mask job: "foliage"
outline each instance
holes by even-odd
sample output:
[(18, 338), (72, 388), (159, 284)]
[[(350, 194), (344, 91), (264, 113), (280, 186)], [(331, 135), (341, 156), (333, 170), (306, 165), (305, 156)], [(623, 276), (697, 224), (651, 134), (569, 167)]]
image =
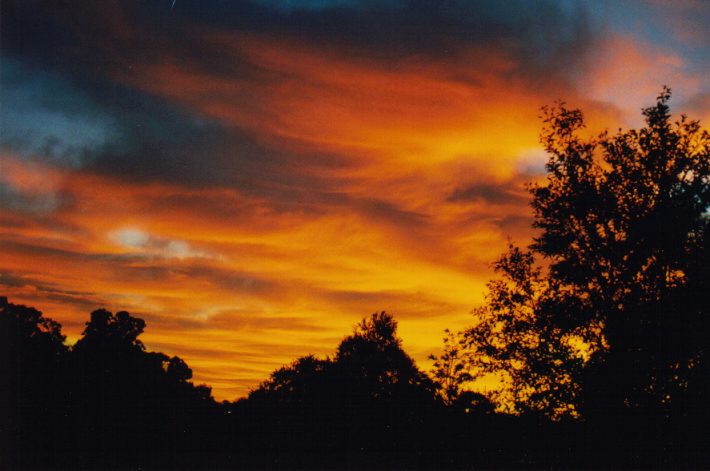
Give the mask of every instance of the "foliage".
[[(2, 424), (12, 424), (0, 430), (10, 434), (2, 441), (10, 446), (10, 450), (1, 450), (6, 457), (24, 451), (23, 461), (16, 463), (19, 467), (44, 467), (67, 450), (84, 450), (72, 457), (71, 467), (99, 462), (106, 466), (120, 462), (126, 465), (131, 462), (127, 457), (144, 454), (148, 448), (158, 451), (183, 443), (198, 427), (197, 412), (207, 415), (215, 407), (209, 388), (188, 383), (193, 372), (181, 358), (157, 352), (148, 352), (138, 337), (144, 332), (145, 322), (124, 311), (114, 314), (103, 309), (93, 311), (81, 337), (72, 348), (66, 347), (60, 324), (44, 316), (35, 309), (9, 303), (6, 298), (0, 296), (0, 374), (9, 387), (0, 388), (8, 397), (0, 397), (3, 413)], [(161, 443), (157, 439), (170, 435), (170, 439)]]
[[(694, 415), (662, 427), (650, 427), (641, 419), (625, 425), (618, 422), (551, 422), (495, 413), (494, 404), (484, 395), (463, 389), (445, 406), (436, 396), (432, 384), (402, 349), (394, 318), (381, 312), (365, 319), (340, 343), (333, 358), (303, 357), (277, 370), (245, 400), (215, 404), (208, 388), (190, 384), (191, 370), (182, 359), (147, 350), (139, 340), (145, 322), (126, 313), (120, 315), (101, 310), (93, 314), (75, 350), (62, 345), (61, 327), (32, 308), (14, 305), (0, 297), (0, 333), (8, 343), (0, 346), (0, 366), (14, 375), (1, 393), (9, 392), (9, 421), (0, 421), (0, 468), (120, 469), (328, 469), (346, 466), (358, 469), (432, 469), (590, 467), (707, 467), (706, 438), (701, 432), (708, 415)], [(510, 279), (529, 280), (532, 267), (529, 254), (516, 248), (498, 266)], [(514, 299), (520, 306), (529, 305), (529, 294), (517, 299), (522, 283), (508, 285), (497, 300)], [(705, 380), (708, 376), (701, 363), (686, 377), (688, 384)], [(458, 362), (462, 337), (452, 336), (452, 363)], [(688, 289), (707, 300), (704, 283), (689, 284)], [(693, 269), (708, 275), (708, 251)], [(707, 401), (693, 404), (697, 411), (707, 411)]]
[(145, 346), (137, 337), (143, 333), (146, 323), (141, 319), (133, 317), (126, 311), (119, 312), (115, 315), (104, 309), (100, 309), (91, 313), (91, 317), (84, 330), (82, 338), (74, 346), (74, 351), (80, 351), (84, 349), (101, 348), (111, 349), (115, 348), (145, 351)]
[[(644, 109), (645, 127), (586, 139), (578, 136), (585, 123), (581, 111), (566, 108), (563, 102), (545, 110), (541, 142), (549, 156), (546, 183), (531, 186), (534, 227), (540, 230), (528, 253), (512, 246), (495, 266), (502, 279), (490, 282), (486, 305), (474, 311), (474, 325), (464, 333), (469, 340), (469, 367), (505, 374), (516, 412), (535, 411), (554, 417), (586, 411), (587, 415), (640, 407), (659, 407), (680, 404), (691, 388), (687, 380), (707, 365), (708, 325), (707, 298), (700, 286), (707, 286), (707, 268), (698, 260), (707, 260), (708, 209), (710, 205), (710, 135), (696, 122), (682, 117), (673, 123), (669, 110), (670, 89), (664, 88), (655, 106)], [(543, 265), (536, 264), (535, 255), (546, 259)]]
[[(62, 366), (68, 351), (64, 343), (65, 337), (61, 332), (61, 326), (34, 308), (14, 304), (9, 302), (6, 297), (0, 297), (0, 467), (2, 467), (2, 456), (6, 455), (14, 448), (20, 447), (27, 437), (36, 437), (33, 442), (41, 445), (45, 443), (45, 437), (52, 436), (58, 431), (58, 421), (61, 416), (62, 392)], [(47, 449), (40, 447), (35, 453), (38, 458), (46, 457)]]
[(337, 348), (334, 358), (321, 360), (311, 355), (300, 358), (292, 363), (273, 372), (270, 378), (250, 394), (250, 398), (272, 398), (278, 401), (308, 402), (317, 398), (322, 405), (326, 401), (340, 400), (352, 403), (365, 403), (371, 401), (389, 401), (409, 395), (433, 395), (433, 385), (426, 375), (417, 368), (413, 360), (401, 348), (401, 339), (396, 335), (397, 323), (391, 315), (381, 312), (364, 319), (355, 327), (353, 334), (344, 338)]
[(259, 387), (250, 393), (250, 398), (256, 400), (266, 400), (284, 403), (302, 403), (310, 400), (319, 394), (319, 389), (326, 387), (323, 380), (332, 364), (330, 360), (321, 360), (312, 355), (308, 355), (297, 359), (289, 365), (280, 368), (271, 373), (270, 378), (262, 383)]
[(550, 157), (546, 167), (548, 172), (547, 184), (532, 186), (535, 226), (543, 231), (532, 246), (535, 251), (551, 260), (551, 276), (598, 306), (593, 316), (605, 321), (616, 310), (623, 310), (630, 302), (662, 300), (672, 288), (683, 285), (684, 273), (694, 254), (710, 202), (710, 138), (697, 122), (684, 117), (672, 124), (668, 105), (670, 90), (664, 89), (655, 106), (645, 109), (646, 127), (612, 135), (604, 133), (595, 139), (584, 141), (575, 134), (584, 125), (581, 112), (567, 110), (563, 105), (546, 111), (546, 125), (540, 138)]
[(56, 363), (62, 355), (67, 352), (67, 347), (63, 344), (66, 338), (61, 331), (61, 324), (49, 318), (44, 317), (43, 313), (31, 307), (10, 303), (6, 297), (0, 295), (0, 351), (2, 355), (2, 362), (3, 372), (7, 374), (11, 372), (22, 373), (20, 365), (25, 362), (36, 363), (38, 367), (43, 363)]
[(338, 346), (334, 360), (342, 377), (348, 377), (360, 384), (358, 388), (364, 396), (368, 396), (374, 399), (394, 399), (406, 395), (423, 393), (427, 395), (433, 392), (434, 386), (427, 376), (417, 368), (413, 360), (401, 347), (401, 339), (396, 335), (397, 323), (391, 315), (381, 312), (364, 319), (357, 325), (353, 334), (345, 338)]
[(498, 399), (503, 406), (517, 412), (531, 412), (542, 413), (554, 418), (577, 414), (575, 407), (579, 393), (578, 380), (583, 357), (575, 341), (574, 333), (555, 322), (554, 312), (560, 309), (561, 300), (557, 298), (557, 291), (541, 273), (541, 269), (535, 266), (532, 253), (511, 245), (508, 252), (496, 262), (495, 269), (503, 278), (489, 282), (486, 304), (473, 311), (474, 325), (463, 333), (468, 349), (468, 359), (470, 367), (489, 373), (498, 373), (506, 387), (504, 392)]
[(467, 342), (465, 337), (459, 333), (445, 329), (443, 352), (440, 356), (431, 355), (429, 357), (433, 362), (431, 373), (436, 382), (437, 387), (446, 405), (452, 405), (465, 392), (465, 388), (481, 375), (481, 371), (473, 372), (469, 367), (471, 353), (467, 347)]

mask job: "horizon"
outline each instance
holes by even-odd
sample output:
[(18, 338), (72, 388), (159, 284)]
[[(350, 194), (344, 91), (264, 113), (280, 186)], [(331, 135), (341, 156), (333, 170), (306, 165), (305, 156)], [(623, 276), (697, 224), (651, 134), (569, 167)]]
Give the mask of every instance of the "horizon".
[(652, 104), (664, 85), (672, 87), (671, 113), (710, 123), (710, 40), (710, 4), (699, 2), (596, 2), (570, 1), (449, 3), (320, 1), (199, 2), (166, 0), (56, 6), (41, 2), (3, 3), (0, 96), (5, 108), (0, 126), (0, 292), (13, 303), (33, 306), (61, 324), (70, 344), (76, 342), (92, 310), (127, 311), (148, 323), (142, 339), (148, 349), (182, 357), (194, 371), (194, 382), (210, 385), (217, 400), (234, 400), (260, 384), (275, 369), (306, 354), (328, 355), (360, 319), (383, 310), (396, 317), (404, 348), (425, 371), (431, 364), (427, 355), (440, 352), (445, 328), (460, 329), (471, 322), (470, 311), (482, 303), (492, 264), (511, 239), (525, 247), (534, 235), (525, 183), (543, 178), (546, 156), (538, 140), (541, 108), (561, 99), (584, 112), (589, 133), (640, 126), (641, 108)]

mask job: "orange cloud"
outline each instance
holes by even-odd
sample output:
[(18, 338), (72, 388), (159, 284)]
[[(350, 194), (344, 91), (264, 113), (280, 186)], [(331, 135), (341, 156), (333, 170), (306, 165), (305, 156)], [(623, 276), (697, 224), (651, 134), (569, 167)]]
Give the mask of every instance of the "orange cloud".
[[(361, 316), (381, 308), (398, 314), (407, 346), (422, 360), (439, 342), (439, 336), (430, 334), (452, 324), (451, 317), (466, 320), (469, 307), (479, 301), (482, 288), (481, 267), (460, 262), (460, 254), (447, 248), (448, 238), (425, 223), (426, 244), (407, 241), (413, 234), (372, 220), (367, 208), (360, 213), (349, 208), (334, 208), (323, 214), (271, 214), (267, 203), (227, 190), (202, 190), (189, 194), (190, 205), (173, 206), (169, 199), (186, 190), (175, 187), (125, 183), (94, 174), (46, 167), (43, 171), (56, 175), (57, 190), (68, 203), (53, 213), (49, 220), (3, 208), (0, 217), (12, 224), (13, 230), (0, 232), (0, 271), (7, 294), (15, 301), (35, 305), (64, 324), (71, 341), (77, 338), (90, 310), (104, 305), (113, 310), (126, 309), (147, 319), (149, 326), (145, 339), (149, 346), (183, 356), (194, 366), (197, 380), (214, 384), (218, 397), (245, 392), (277, 366), (306, 353), (328, 354)], [(223, 213), (200, 212), (199, 207), (209, 207), (215, 197), (234, 207), (234, 218), (225, 220)], [(19, 160), (4, 157), (3, 162), (17, 182), (28, 166)], [(488, 260), (491, 255), (477, 254), (476, 260)], [(491, 234), (487, 239), (497, 245), (499, 237)]]
[[(242, 395), (280, 365), (307, 353), (328, 354), (359, 318), (384, 308), (398, 317), (405, 348), (425, 367), (427, 355), (440, 347), (443, 328), (459, 329), (469, 322), (469, 311), (481, 302), (485, 283), (491, 275), (490, 264), (505, 247), (508, 235), (524, 245), (532, 235), (524, 182), (538, 177), (544, 158), (538, 143), (539, 107), (561, 97), (584, 109), (593, 130), (619, 124), (623, 108), (642, 98), (646, 105), (659, 88), (655, 83), (633, 84), (639, 95), (619, 96), (616, 87), (628, 87), (638, 71), (652, 68), (645, 47), (619, 36), (609, 40), (611, 55), (599, 57), (580, 90), (559, 78), (522, 77), (520, 64), (510, 53), (474, 45), (450, 58), (412, 55), (387, 62), (298, 42), (285, 43), (264, 35), (218, 32), (205, 28), (200, 39), (221, 52), (221, 65), (239, 68), (241, 75), (214, 70), (172, 48), (169, 42), (157, 41), (154, 52), (130, 59), (117, 53), (114, 66), (95, 73), (160, 98), (182, 110), (252, 137), (265, 151), (254, 156), (239, 155), (241, 148), (218, 148), (220, 162), (234, 165), (224, 178), (239, 177), (240, 165), (253, 165), (249, 178), (261, 180), (257, 191), (245, 185), (180, 183), (157, 175), (138, 181), (91, 166), (69, 168), (15, 155), (0, 156), (0, 183), (13, 204), (0, 207), (0, 283), (12, 301), (35, 305), (63, 324), (71, 340), (76, 340), (92, 308), (126, 309), (148, 320), (145, 342), (151, 348), (183, 356), (194, 369), (196, 381), (212, 384), (219, 399)], [(660, 57), (678, 86), (696, 87), (695, 79), (682, 75), (682, 60), (670, 52)], [(129, 28), (118, 16), (111, 28), (124, 31), (116, 37), (127, 42)], [(272, 172), (283, 172), (295, 178), (277, 182)], [(208, 162), (215, 150), (208, 147), (199, 157)], [(158, 158), (153, 147), (141, 159)]]
[(590, 55), (590, 68), (593, 72), (584, 75), (581, 79), (580, 87), (587, 92), (589, 97), (614, 104), (625, 112), (625, 119), (638, 126), (640, 120), (640, 109), (650, 104), (652, 99), (660, 93), (662, 85), (669, 85), (686, 96), (691, 96), (699, 92), (703, 81), (701, 76), (687, 70), (688, 65), (683, 57), (669, 48), (639, 41), (627, 36), (611, 34)]

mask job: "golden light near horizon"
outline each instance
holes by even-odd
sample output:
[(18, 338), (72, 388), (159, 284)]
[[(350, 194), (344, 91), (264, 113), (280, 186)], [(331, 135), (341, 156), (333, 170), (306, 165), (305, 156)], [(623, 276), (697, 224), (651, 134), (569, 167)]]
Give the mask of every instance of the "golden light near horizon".
[[(306, 354), (328, 355), (359, 319), (376, 311), (390, 311), (399, 322), (405, 349), (426, 369), (428, 354), (439, 351), (444, 328), (458, 329), (470, 322), (470, 310), (480, 303), (495, 260), (511, 238), (525, 245), (533, 235), (525, 183), (543, 177), (545, 156), (538, 142), (540, 108), (562, 98), (584, 110), (591, 132), (636, 124), (639, 108), (651, 102), (664, 83), (675, 88), (674, 111), (709, 121), (708, 38), (692, 29), (705, 10), (692, 3), (651, 5), (640, 14), (628, 5), (548, 2), (546, 16), (492, 3), (458, 4), (433, 19), (426, 32), (411, 33), (404, 20), (427, 16), (395, 2), (370, 7), (298, 1), (280, 9), (267, 2), (178, 4), (168, 11), (127, 2), (95, 6), (47, 6), (40, 13), (19, 6), (18, 20), (31, 40), (4, 40), (1, 96), (13, 115), (3, 119), (0, 137), (0, 293), (15, 302), (35, 306), (62, 324), (70, 342), (75, 341), (93, 309), (127, 310), (148, 322), (144, 340), (148, 348), (183, 357), (194, 370), (196, 382), (210, 384), (217, 399), (241, 397), (276, 368)], [(31, 18), (42, 13), (55, 28), (40, 31)], [(624, 28), (624, 18), (632, 17), (647, 28)]]

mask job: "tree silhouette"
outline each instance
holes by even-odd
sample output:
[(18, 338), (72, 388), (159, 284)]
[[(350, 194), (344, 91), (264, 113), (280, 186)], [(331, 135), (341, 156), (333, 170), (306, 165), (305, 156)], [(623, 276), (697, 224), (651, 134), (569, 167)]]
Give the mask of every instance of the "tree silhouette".
[(62, 379), (62, 363), (67, 352), (60, 325), (36, 309), (8, 302), (7, 297), (0, 297), (0, 442), (0, 451), (3, 457), (11, 456), (15, 450), (33, 449), (30, 464), (49, 460), (57, 447), (54, 441), (60, 431), (57, 425), (63, 412), (62, 401), (64, 394)]
[(489, 415), (495, 413), (495, 405), (486, 395), (479, 393), (465, 390), (460, 392), (450, 404), (453, 408), (462, 413), (466, 414), (485, 415)]
[[(336, 456), (350, 454), (367, 456), (378, 450), (412, 450), (426, 435), (422, 434), (422, 422), (436, 405), (434, 384), (402, 348), (400, 339), (397, 335), (397, 323), (391, 315), (381, 312), (364, 319), (354, 327), (353, 333), (342, 340), (332, 358), (320, 359), (310, 355), (298, 359), (291, 364), (278, 369), (243, 401), (236, 403), (234, 413), (243, 420), (257, 416), (269, 423), (279, 423), (278, 430), (261, 429), (250, 437), (250, 447), (255, 448), (290, 450), (295, 454), (328, 452)], [(318, 463), (320, 467), (337, 466), (337, 462), (324, 455), (325, 461)]]
[[(606, 132), (589, 140), (578, 136), (585, 123), (581, 111), (567, 109), (563, 103), (544, 110), (545, 124), (540, 139), (549, 156), (546, 183), (531, 186), (534, 226), (540, 230), (528, 252), (512, 247), (495, 267), (504, 278), (490, 283), (487, 304), (474, 312), (475, 325), (467, 332), (474, 354), (474, 366), (503, 371), (511, 378), (517, 409), (530, 408), (552, 415), (581, 408), (588, 416), (616, 414), (633, 409), (668, 415), (682, 403), (698, 404), (697, 395), (707, 390), (700, 371), (707, 371), (708, 325), (707, 281), (708, 211), (710, 207), (710, 137), (697, 122), (682, 117), (673, 123), (669, 110), (670, 89), (665, 87), (654, 106), (644, 109), (645, 128), (612, 134)], [(545, 265), (535, 265), (536, 254), (546, 259)], [(577, 388), (584, 386), (583, 397)]]
[(272, 372), (271, 377), (250, 394), (250, 399), (283, 402), (316, 403), (323, 407), (329, 402), (335, 407), (367, 406), (371, 402), (390, 402), (410, 396), (433, 398), (434, 384), (426, 375), (417, 368), (413, 360), (402, 350), (400, 338), (396, 335), (397, 323), (391, 315), (381, 312), (364, 319), (355, 327), (353, 334), (344, 338), (337, 348), (335, 356), (331, 359), (319, 359), (311, 355), (300, 358), (291, 364)]
[[(247, 398), (218, 405), (211, 398), (209, 388), (190, 384), (191, 369), (181, 358), (148, 351), (139, 338), (146, 324), (129, 314), (95, 310), (74, 350), (64, 345), (60, 326), (32, 308), (14, 305), (0, 297), (0, 326), (3, 380), (11, 380), (1, 392), (9, 392), (11, 410), (3, 411), (0, 464), (3, 468), (120, 469), (287, 469), (304, 468), (406, 469), (620, 466), (706, 467), (710, 459), (702, 429), (707, 421), (707, 396), (687, 393), (707, 386), (707, 364), (699, 360), (684, 377), (685, 391), (671, 402), (673, 412), (702, 412), (677, 423), (667, 422), (662, 429), (638, 418), (628, 423), (610, 422), (604, 429), (592, 422), (547, 421), (495, 413), (494, 404), (484, 395), (461, 388), (446, 398), (447, 408), (436, 395), (435, 386), (403, 351), (393, 317), (381, 312), (364, 319), (339, 345), (333, 357), (322, 359), (309, 355), (277, 370)], [(502, 305), (512, 301), (513, 307), (487, 311), (493, 315), (512, 315), (541, 304), (547, 283), (529, 283), (535, 272), (529, 253), (513, 247), (498, 265), (508, 284), (491, 290)], [(707, 296), (708, 252), (706, 247), (691, 269), (688, 283), (676, 300), (690, 311), (704, 309)], [(460, 350), (471, 338), (451, 335), (450, 364), (461, 362)], [(538, 344), (528, 343), (528, 352), (545, 351)], [(519, 353), (504, 344), (497, 352)], [(521, 373), (519, 385), (532, 380)], [(525, 286), (532, 295), (520, 294)]]
[(122, 351), (129, 350), (144, 351), (145, 347), (141, 341), (136, 338), (144, 332), (145, 322), (141, 319), (133, 317), (126, 311), (118, 312), (115, 316), (110, 312), (104, 309), (100, 309), (91, 313), (91, 317), (84, 330), (82, 338), (77, 342), (73, 349), (76, 352), (100, 348), (109, 351), (118, 350)]
[(209, 388), (195, 386), (188, 382), (193, 372), (182, 359), (155, 352), (148, 352), (138, 337), (144, 332), (146, 322), (123, 311), (114, 314), (102, 308), (91, 313), (82, 336), (72, 348), (68, 370), (72, 392), (69, 404), (75, 432), (70, 447), (84, 451), (88, 464), (97, 459), (109, 464), (126, 463), (130, 456), (142, 459), (150, 453), (177, 446), (189, 446), (188, 442), (195, 439), (198, 414), (208, 416), (212, 401)]
[(583, 360), (581, 352), (574, 342), (574, 330), (561, 323), (555, 313), (568, 311), (557, 295), (556, 285), (542, 275), (540, 268), (535, 266), (533, 254), (511, 245), (508, 252), (496, 262), (495, 269), (503, 278), (489, 282), (485, 305), (473, 311), (474, 325), (463, 333), (469, 351), (466, 358), (470, 368), (500, 375), (506, 387), (497, 397), (501, 405), (515, 412), (541, 413), (554, 418), (577, 415), (576, 407), (579, 388), (580, 373)]
[(697, 123), (683, 116), (673, 123), (669, 110), (670, 89), (664, 88), (655, 105), (642, 111), (646, 122), (645, 128), (610, 135), (605, 133), (595, 140), (583, 141), (575, 133), (583, 124), (581, 114), (561, 107), (548, 111), (542, 142), (550, 155), (547, 184), (532, 188), (535, 226), (543, 231), (532, 248), (550, 260), (550, 276), (582, 303), (573, 318), (580, 328), (599, 333), (593, 345), (591, 365), (595, 366), (595, 378), (588, 381), (616, 384), (614, 388), (589, 386), (589, 393), (593, 388), (605, 390), (601, 398), (588, 395), (588, 408), (603, 408), (670, 404), (689, 372), (705, 356), (708, 343), (707, 330), (706, 309), (692, 308), (693, 298), (688, 299), (687, 287), (698, 281), (689, 278), (705, 244), (710, 203), (710, 136)]
[(145, 328), (145, 322), (125, 312), (114, 313), (101, 309), (93, 312), (80, 340), (71, 348), (65, 346), (60, 324), (44, 316), (36, 309), (9, 303), (6, 297), (0, 297), (0, 401), (1, 467), (16, 468), (78, 468), (140, 467), (158, 464), (162, 467), (184, 466), (184, 462), (165, 454), (166, 450), (184, 449), (183, 454), (197, 446), (207, 447), (216, 438), (205, 433), (208, 427), (220, 427), (221, 421), (209, 388), (188, 383), (193, 372), (181, 358), (148, 351), (138, 338)]
[(421, 391), (433, 392), (435, 386), (426, 375), (417, 368), (413, 360), (404, 351), (401, 346), (401, 339), (396, 335), (397, 323), (391, 315), (381, 312), (364, 319), (357, 325), (353, 333), (342, 341), (336, 351), (335, 362), (342, 377), (348, 377), (358, 385), (355, 389), (365, 397), (390, 400), (409, 394), (417, 394)]
[(294, 403), (303, 404), (308, 403), (321, 405), (324, 398), (326, 384), (325, 380), (332, 365), (331, 360), (321, 360), (312, 355), (307, 355), (296, 360), (290, 365), (282, 367), (272, 372), (269, 379), (265, 381), (256, 389), (250, 393), (249, 398), (255, 401), (266, 401), (282, 403)]
[(437, 387), (445, 403), (450, 406), (456, 403), (463, 393), (468, 392), (464, 389), (482, 375), (483, 371), (479, 368), (474, 370), (472, 366), (473, 364), (470, 357), (472, 353), (468, 347), (468, 343), (464, 335), (445, 329), (443, 352), (440, 356), (430, 355), (429, 359), (433, 361), (431, 374), (436, 382)]

